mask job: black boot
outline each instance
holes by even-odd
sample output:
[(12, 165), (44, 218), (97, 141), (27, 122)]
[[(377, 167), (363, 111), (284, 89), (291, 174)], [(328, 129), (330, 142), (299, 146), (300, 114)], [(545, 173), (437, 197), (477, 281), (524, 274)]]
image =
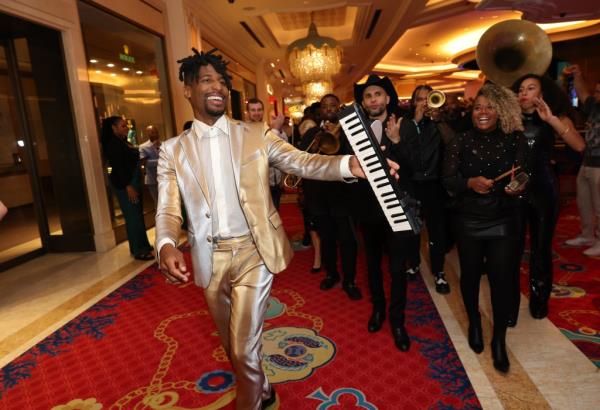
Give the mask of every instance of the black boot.
[(385, 313), (385, 309), (380, 309), (374, 308), (371, 316), (368, 322), (368, 330), (371, 334), (380, 330), (385, 320), (386, 315)]
[(550, 296), (552, 283), (547, 283), (542, 280), (536, 279), (530, 279), (530, 292), (529, 309), (532, 317), (536, 319), (544, 319), (548, 314), (548, 301)]
[(505, 338), (499, 338), (494, 338), (491, 343), (491, 346), (493, 362), (494, 367), (500, 372), (507, 373), (510, 365), (506, 348), (505, 342)]
[(470, 322), (468, 330), (468, 340), (470, 348), (476, 353), (478, 354), (482, 352), (484, 348), (482, 328), (481, 323), (481, 318), (471, 321)]
[(549, 311), (548, 304), (548, 300), (540, 297), (532, 293), (530, 296), (529, 307), (530, 313), (533, 318), (538, 319), (543, 319), (548, 315)]

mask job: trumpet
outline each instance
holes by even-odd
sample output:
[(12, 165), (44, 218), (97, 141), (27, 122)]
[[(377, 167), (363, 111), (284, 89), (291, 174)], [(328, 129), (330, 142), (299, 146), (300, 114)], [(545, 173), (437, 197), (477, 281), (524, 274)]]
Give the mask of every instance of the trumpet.
[[(338, 152), (340, 148), (340, 141), (339, 137), (341, 128), (341, 124), (337, 123), (330, 132), (323, 130), (318, 131), (309, 145), (306, 150), (307, 152), (319, 154), (332, 155)], [(287, 174), (283, 181), (284, 186), (288, 188), (296, 188), (303, 178), (291, 174)]]
[(426, 101), (428, 108), (439, 108), (445, 104), (446, 98), (445, 94), (441, 91), (437, 90), (433, 90), (428, 93)]

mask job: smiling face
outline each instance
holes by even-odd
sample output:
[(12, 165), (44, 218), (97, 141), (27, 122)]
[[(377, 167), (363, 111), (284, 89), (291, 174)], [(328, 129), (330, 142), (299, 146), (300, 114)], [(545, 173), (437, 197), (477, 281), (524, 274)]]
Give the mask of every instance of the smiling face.
[(263, 121), (264, 113), (264, 108), (262, 104), (263, 103), (257, 102), (259, 103), (249, 103), (248, 106), (248, 112), (250, 121), (255, 122), (261, 122)]
[(534, 78), (527, 78), (520, 84), (518, 94), (519, 103), (523, 112), (528, 113), (532, 113), (535, 109), (534, 100), (542, 96), (541, 84), (538, 79)]
[(339, 112), (340, 104), (336, 98), (332, 96), (326, 96), (321, 102), (320, 110), (321, 112), (321, 119), (325, 121), (336, 122), (338, 121), (337, 114)]
[(363, 97), (362, 106), (367, 112), (370, 118), (375, 118), (380, 116), (386, 113), (386, 109), (388, 104), (389, 104), (390, 98), (386, 92), (382, 87), (375, 85), (371, 85), (366, 88), (363, 93)]
[(224, 77), (215, 70), (211, 64), (200, 67), (198, 81), (184, 87), (184, 94), (191, 104), (196, 118), (205, 123), (211, 124), (224, 114), (227, 106), (227, 100), (229, 93)]
[(484, 96), (479, 96), (475, 101), (473, 106), (472, 119), (474, 126), (478, 129), (482, 131), (486, 132), (494, 130), (497, 126), (498, 119), (498, 115), (496, 110), (491, 104), (489, 100)]

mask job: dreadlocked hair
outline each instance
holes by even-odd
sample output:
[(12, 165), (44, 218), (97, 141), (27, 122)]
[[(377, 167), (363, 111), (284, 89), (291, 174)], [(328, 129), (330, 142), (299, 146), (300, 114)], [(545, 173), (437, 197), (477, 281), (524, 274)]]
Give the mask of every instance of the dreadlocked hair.
[(232, 89), (231, 78), (227, 71), (228, 61), (224, 61), (222, 56), (214, 54), (218, 49), (215, 48), (207, 52), (200, 52), (195, 48), (191, 48), (194, 54), (176, 61), (180, 64), (179, 73), (179, 80), (183, 82), (186, 85), (191, 85), (199, 80), (199, 71), (202, 66), (212, 65), (216, 72), (222, 75), (228, 89)]
[(478, 92), (477, 97), (482, 96), (488, 99), (491, 105), (497, 112), (501, 130), (507, 134), (517, 131), (524, 131), (521, 115), (521, 109), (516, 95), (511, 90), (507, 88), (488, 81), (482, 87)]

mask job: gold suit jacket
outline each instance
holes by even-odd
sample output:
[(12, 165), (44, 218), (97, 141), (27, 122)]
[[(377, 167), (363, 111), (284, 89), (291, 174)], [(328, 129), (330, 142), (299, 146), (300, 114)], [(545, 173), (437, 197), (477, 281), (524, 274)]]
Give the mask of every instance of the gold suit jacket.
[[(227, 199), (239, 201), (258, 251), (268, 270), (273, 273), (278, 273), (286, 268), (293, 255), (279, 215), (272, 202), (269, 184), (269, 164), (285, 172), (312, 179), (331, 180), (343, 180), (340, 170), (341, 156), (326, 156), (307, 153), (299, 150), (272, 133), (261, 123), (246, 123), (227, 118), (230, 134), (230, 146), (238, 197)], [(156, 219), (156, 244), (166, 237), (177, 244), (182, 221), (181, 206), (183, 200), (188, 218), (188, 241), (190, 245), (196, 284), (204, 288), (209, 285), (212, 273), (213, 249), (214, 241), (212, 237), (212, 206), (206, 181), (202, 171), (199, 139), (192, 127), (178, 136), (167, 140), (161, 145), (158, 166), (158, 199)]]

